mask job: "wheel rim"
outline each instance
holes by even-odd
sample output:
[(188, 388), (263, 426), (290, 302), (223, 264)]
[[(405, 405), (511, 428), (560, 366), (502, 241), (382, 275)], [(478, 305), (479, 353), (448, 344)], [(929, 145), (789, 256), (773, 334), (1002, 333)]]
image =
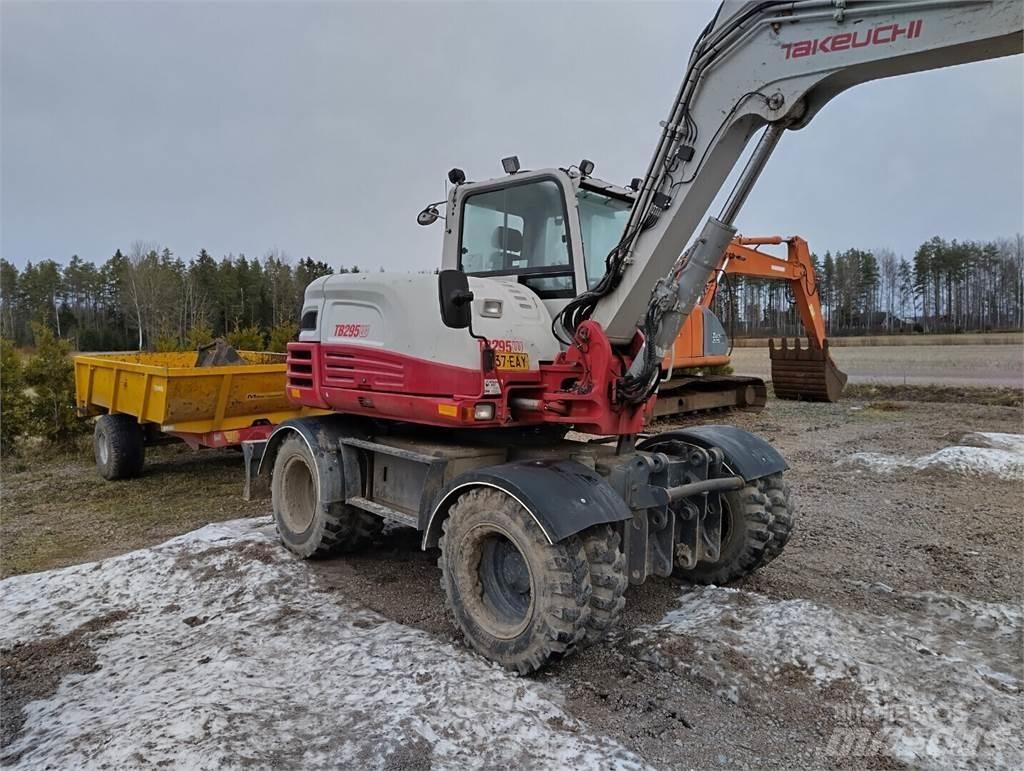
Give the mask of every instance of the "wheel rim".
[(107, 465), (109, 458), (109, 454), (108, 436), (104, 431), (98, 438), (97, 447), (97, 455), (100, 465)]
[(532, 619), (534, 604), (534, 581), (529, 562), (507, 532), (493, 525), (481, 525), (468, 533), (464, 546), (469, 562), (467, 568), (475, 584), (475, 591), (470, 595), (474, 613), (486, 628), (488, 633), (500, 639), (513, 639), (524, 631)]
[(305, 532), (311, 525), (314, 518), (317, 502), (316, 484), (309, 467), (302, 458), (296, 457), (289, 460), (283, 471), (280, 514), (286, 527), (295, 534)]
[(530, 575), (525, 558), (510, 540), (501, 534), (493, 533), (484, 540), (478, 571), (482, 588), (482, 598), (504, 624), (517, 625), (524, 619), (529, 609), (532, 597)]

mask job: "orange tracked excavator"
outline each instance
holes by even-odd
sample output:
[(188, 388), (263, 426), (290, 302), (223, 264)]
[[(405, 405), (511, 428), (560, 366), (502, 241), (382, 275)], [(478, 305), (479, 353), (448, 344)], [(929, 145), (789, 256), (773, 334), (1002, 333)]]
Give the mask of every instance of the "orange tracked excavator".
[[(724, 275), (747, 276), (788, 281), (806, 333), (806, 347), (798, 339), (769, 340), (772, 382), (776, 397), (784, 399), (833, 402), (839, 399), (848, 378), (831, 359), (821, 308), (816, 277), (807, 242), (799, 237), (737, 237), (732, 240), (698, 304), (685, 323), (671, 351), (662, 364), (665, 375), (654, 410), (655, 417), (726, 407), (760, 410), (766, 402), (766, 386), (760, 378), (709, 374), (693, 375), (695, 368), (712, 368), (730, 364), (730, 342), (720, 322), (710, 308)], [(787, 256), (783, 258), (761, 251), (756, 247), (787, 244)]]

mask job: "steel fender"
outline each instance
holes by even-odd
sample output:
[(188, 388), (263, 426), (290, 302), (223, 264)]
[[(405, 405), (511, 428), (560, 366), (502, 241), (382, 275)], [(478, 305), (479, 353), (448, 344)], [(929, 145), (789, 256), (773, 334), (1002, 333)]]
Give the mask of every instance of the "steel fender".
[(768, 475), (786, 470), (788, 465), (780, 453), (771, 445), (760, 437), (733, 426), (719, 425), (708, 425), (670, 431), (645, 439), (637, 445), (637, 449), (644, 450), (666, 440), (677, 440), (691, 443), (704, 448), (719, 447), (725, 454), (726, 462), (733, 471), (743, 477), (748, 482)]
[(291, 419), (283, 422), (276, 427), (268, 440), (257, 474), (270, 476), (278, 452), (282, 443), (291, 436), (298, 435), (306, 444), (315, 460), (318, 486), (321, 504), (327, 504), (344, 500), (352, 495), (357, 495), (361, 485), (360, 468), (356, 451), (341, 444), (341, 438), (352, 432), (345, 430), (345, 426), (330, 416)]
[(461, 494), (475, 487), (488, 487), (502, 490), (516, 500), (530, 513), (550, 543), (555, 543), (595, 525), (630, 519), (632, 515), (622, 497), (595, 471), (575, 461), (565, 460), (532, 460), (514, 462), (471, 471), (452, 480), (439, 494), (432, 508), (423, 539), (423, 548), (435, 547), (440, 536), (442, 522), (451, 506)]

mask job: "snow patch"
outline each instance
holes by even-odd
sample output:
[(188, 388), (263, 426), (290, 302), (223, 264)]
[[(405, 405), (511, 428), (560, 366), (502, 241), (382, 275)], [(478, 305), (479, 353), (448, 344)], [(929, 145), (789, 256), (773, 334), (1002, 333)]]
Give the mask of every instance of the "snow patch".
[(389, 620), (334, 593), (323, 593), (304, 564), (280, 548), (267, 518), (214, 524), (154, 547), (96, 563), (10, 578), (0, 582), (0, 646), (67, 633), (87, 621), (119, 609), (131, 614), (91, 640), (100, 670), (66, 676), (52, 697), (28, 703), (23, 731), (4, 751), (4, 760), (19, 768), (130, 767), (163, 764), (189, 768), (258, 767), (380, 767), (426, 760), (435, 768), (525, 767), (640, 768), (642, 761), (609, 738), (593, 736), (560, 708), (561, 693), (548, 685), (515, 677), (469, 652)]
[(851, 455), (840, 462), (858, 465), (880, 473), (890, 473), (903, 470), (924, 470), (931, 469), (969, 476), (994, 476), (1009, 480), (1024, 481), (1024, 436), (1015, 434), (977, 432), (965, 435), (961, 440), (962, 444), (944, 448), (930, 454), (914, 458), (873, 452), (859, 452)]
[(646, 629), (661, 656), (673, 659), (671, 639), (686, 638), (685, 656), (666, 662), (673, 667), (696, 670), (716, 683), (723, 696), (736, 701), (774, 682), (806, 687), (805, 681), (821, 689), (845, 681), (855, 686), (867, 703), (862, 714), (854, 716), (857, 723), (883, 726), (871, 739), (877, 749), (901, 761), (928, 768), (1024, 768), (1024, 743), (1018, 730), (1022, 719), (1022, 648), (1024, 629), (1021, 606), (980, 602), (941, 592), (887, 595), (895, 602), (895, 612), (885, 616), (823, 607), (805, 600), (776, 601), (760, 594), (707, 586), (683, 595), (679, 608), (668, 613), (659, 624)]
[(963, 436), (960, 440), (960, 444), (970, 446), (1000, 449), (1015, 453), (1024, 456), (1024, 435), (1018, 434), (991, 432), (971, 432)]

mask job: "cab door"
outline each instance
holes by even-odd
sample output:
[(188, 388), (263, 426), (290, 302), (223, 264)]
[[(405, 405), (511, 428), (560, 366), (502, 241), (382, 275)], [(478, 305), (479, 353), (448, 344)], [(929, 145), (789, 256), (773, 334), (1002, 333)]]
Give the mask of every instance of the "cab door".
[(575, 195), (571, 180), (560, 170), (542, 170), (517, 174), (492, 181), (459, 185), (450, 196), (443, 263), (444, 267), (458, 269), (470, 275), (517, 282), (533, 291), (553, 315), (586, 287)]

